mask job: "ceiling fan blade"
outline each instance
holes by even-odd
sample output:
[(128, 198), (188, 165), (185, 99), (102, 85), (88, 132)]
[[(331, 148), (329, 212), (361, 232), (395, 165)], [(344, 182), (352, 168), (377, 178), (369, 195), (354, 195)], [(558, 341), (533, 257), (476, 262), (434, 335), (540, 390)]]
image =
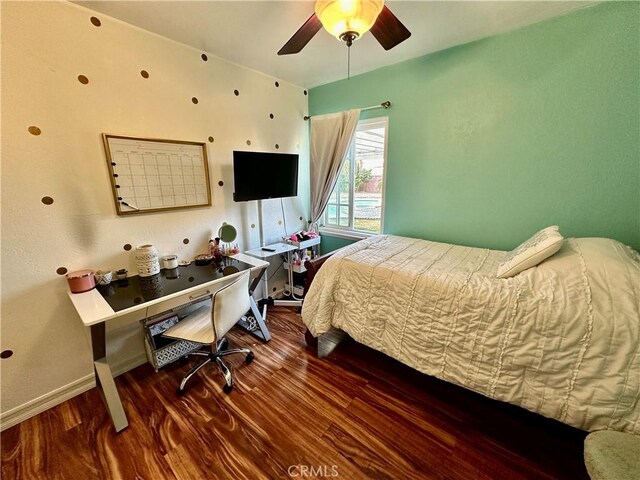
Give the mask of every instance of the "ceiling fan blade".
[(385, 5), (370, 31), (377, 41), (382, 45), (385, 50), (389, 50), (405, 40), (411, 36), (411, 33)]
[(299, 53), (313, 37), (322, 27), (322, 24), (314, 13), (287, 42), (278, 52), (278, 55), (285, 55)]

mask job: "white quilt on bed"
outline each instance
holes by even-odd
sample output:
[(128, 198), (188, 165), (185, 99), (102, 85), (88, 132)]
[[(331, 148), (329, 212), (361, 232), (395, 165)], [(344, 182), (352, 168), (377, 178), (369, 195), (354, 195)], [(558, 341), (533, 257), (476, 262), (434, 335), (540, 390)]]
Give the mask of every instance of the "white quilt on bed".
[(509, 279), (496, 279), (496, 269), (506, 252), (451, 245), (402, 237), (381, 235), (358, 242), (335, 253), (320, 269), (305, 299), (302, 316), (311, 333), (317, 336), (328, 331), (332, 325), (345, 331), (356, 340), (425, 373), (589, 431), (611, 429), (640, 434), (640, 261), (636, 252), (611, 239), (567, 239), (559, 252), (539, 265)]

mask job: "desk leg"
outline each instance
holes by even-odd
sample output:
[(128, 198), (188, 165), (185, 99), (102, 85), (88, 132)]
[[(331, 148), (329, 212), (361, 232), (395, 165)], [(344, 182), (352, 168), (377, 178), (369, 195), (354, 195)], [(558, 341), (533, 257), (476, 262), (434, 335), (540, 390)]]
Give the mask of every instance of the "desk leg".
[(113, 423), (116, 432), (119, 432), (128, 426), (128, 421), (115, 384), (111, 370), (106, 358), (106, 327), (105, 323), (102, 323), (91, 326), (91, 336), (95, 376), (96, 374), (96, 385), (105, 403)]
[[(251, 333), (257, 336), (265, 342), (268, 342), (271, 338), (270, 333), (264, 321), (264, 318), (259, 309), (253, 297), (253, 293), (263, 277), (263, 275), (266, 279), (267, 271), (267, 267), (264, 267), (254, 279), (249, 287), (250, 301), (250, 305), (252, 313), (255, 318), (258, 325), (258, 330), (249, 330), (247, 322), (243, 320), (238, 321), (238, 325), (247, 330)], [(265, 314), (266, 312), (266, 302), (265, 304)]]
[(261, 338), (266, 342), (271, 339), (270, 333), (267, 328), (263, 318), (261, 314), (253, 297), (250, 297), (250, 304), (252, 312), (258, 324), (259, 330), (262, 333)]

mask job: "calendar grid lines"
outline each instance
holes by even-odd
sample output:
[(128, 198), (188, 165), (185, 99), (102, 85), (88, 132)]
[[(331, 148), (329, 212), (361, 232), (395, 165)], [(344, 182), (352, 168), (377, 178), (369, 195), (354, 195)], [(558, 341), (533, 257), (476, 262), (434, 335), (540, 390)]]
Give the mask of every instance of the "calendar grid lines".
[(211, 201), (205, 143), (151, 140), (147, 140), (130, 137), (120, 137), (103, 135), (110, 168), (113, 178), (114, 193), (119, 214), (135, 213), (193, 206), (204, 206), (211, 205)]

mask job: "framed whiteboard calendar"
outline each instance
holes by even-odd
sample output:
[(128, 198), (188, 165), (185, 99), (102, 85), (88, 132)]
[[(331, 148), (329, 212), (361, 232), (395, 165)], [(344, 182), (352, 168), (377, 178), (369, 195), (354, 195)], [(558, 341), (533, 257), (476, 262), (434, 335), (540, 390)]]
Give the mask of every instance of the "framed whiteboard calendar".
[(205, 143), (173, 140), (142, 138), (102, 134), (110, 175), (117, 215), (126, 215), (211, 205), (211, 198), (206, 148)]

